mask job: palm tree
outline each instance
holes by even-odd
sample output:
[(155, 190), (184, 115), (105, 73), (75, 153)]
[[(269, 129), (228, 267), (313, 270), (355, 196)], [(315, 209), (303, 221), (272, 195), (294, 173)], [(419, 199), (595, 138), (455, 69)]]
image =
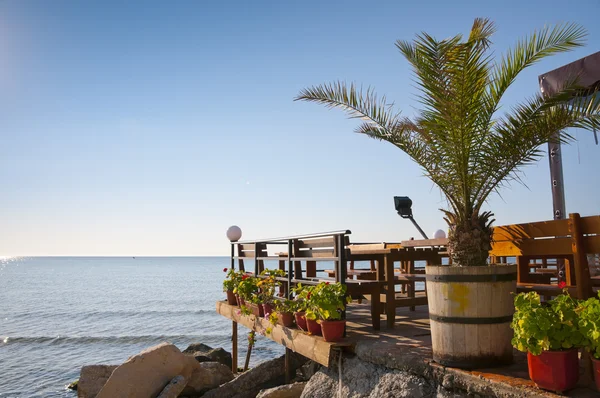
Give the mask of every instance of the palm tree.
[(397, 41), (396, 46), (413, 67), (418, 88), (421, 107), (417, 116), (411, 119), (403, 116), (370, 88), (365, 91), (353, 85), (337, 82), (303, 89), (295, 99), (314, 102), (345, 110), (352, 117), (364, 119), (357, 132), (395, 145), (411, 157), (446, 197), (449, 209), (443, 211), (449, 227), (449, 250), (454, 264), (467, 266), (485, 265), (491, 246), (493, 213), (481, 210), (489, 195), (513, 179), (519, 181), (519, 170), (543, 156), (540, 146), (553, 138), (568, 142), (571, 138), (564, 129), (575, 127), (591, 130), (600, 126), (600, 97), (595, 95), (583, 96), (574, 83), (567, 85), (562, 92), (551, 96), (535, 95), (501, 114), (500, 107), (503, 96), (521, 71), (546, 57), (582, 46), (587, 32), (575, 23), (542, 28), (520, 42), (496, 62), (490, 51), (491, 37), (495, 31), (495, 25), (488, 19), (475, 19), (468, 38), (464, 40), (461, 34), (440, 41), (425, 33), (419, 34), (413, 42)]

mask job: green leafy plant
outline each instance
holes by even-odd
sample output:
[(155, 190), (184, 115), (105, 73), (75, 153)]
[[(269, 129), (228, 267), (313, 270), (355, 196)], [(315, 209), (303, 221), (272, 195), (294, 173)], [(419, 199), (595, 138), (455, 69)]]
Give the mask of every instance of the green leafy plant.
[(242, 280), (242, 275), (245, 273), (241, 271), (237, 271), (233, 268), (229, 269), (225, 268), (222, 271), (227, 272), (226, 277), (223, 282), (223, 291), (234, 291)]
[(565, 292), (565, 294), (561, 294), (547, 303), (541, 303), (539, 295), (535, 292), (521, 293), (516, 295), (514, 300), (515, 310), (511, 327), (514, 331), (514, 336), (511, 344), (520, 351), (538, 355), (544, 351), (569, 349), (581, 347), (584, 343), (584, 337), (579, 328), (577, 309), (579, 303)]
[(274, 306), (275, 304), (275, 311), (281, 313), (286, 313), (284, 312), (293, 313), (298, 311), (301, 304), (299, 300), (293, 300), (286, 299), (282, 300), (276, 300)]
[(258, 289), (259, 287), (259, 292), (256, 293), (256, 302), (272, 304), (275, 299), (275, 287), (282, 285), (275, 277), (280, 277), (285, 275), (284, 271), (276, 269), (278, 270), (265, 270), (260, 274), (261, 276), (257, 284)]
[(299, 282), (292, 290), (295, 296), (294, 301), (294, 312), (302, 312), (307, 310), (309, 303), (309, 299), (315, 286), (307, 285), (303, 285)]
[(502, 107), (502, 100), (509, 88), (523, 70), (549, 56), (572, 50), (583, 45), (587, 32), (575, 23), (542, 28), (520, 41), (499, 59), (495, 60), (490, 49), (496, 28), (489, 19), (476, 18), (466, 39), (460, 34), (441, 40), (422, 32), (413, 42), (397, 41), (396, 46), (413, 68), (421, 107), (414, 118), (409, 118), (394, 109), (386, 97), (378, 97), (370, 87), (365, 92), (355, 85), (338, 82), (311, 87), (301, 91), (295, 99), (318, 103), (330, 108), (339, 108), (363, 122), (356, 131), (374, 139), (386, 141), (402, 150), (423, 169), (425, 175), (437, 186), (447, 199), (448, 209), (443, 211), (449, 227), (448, 248), (454, 265), (469, 266), (486, 266), (492, 238), (493, 213), (481, 210), (489, 196), (511, 181), (520, 181), (519, 170), (545, 156), (541, 145), (556, 139), (567, 141), (572, 138), (564, 131), (571, 127), (593, 130), (600, 128), (600, 100), (599, 96), (574, 97), (579, 88), (569, 83), (558, 93), (546, 95), (539, 93), (510, 107)]
[(307, 319), (318, 320), (336, 320), (341, 319), (341, 311), (344, 311), (346, 300), (346, 286), (338, 283), (321, 282), (313, 288), (307, 296), (308, 306), (306, 312)]
[(252, 298), (258, 293), (258, 279), (254, 277), (245, 274), (241, 276), (241, 280), (238, 285), (236, 289), (234, 289), (234, 293), (238, 294), (245, 300), (252, 302)]
[(595, 359), (600, 359), (600, 299), (593, 297), (580, 303), (578, 310), (579, 314), (579, 323), (578, 321), (579, 328), (585, 339), (584, 347), (592, 354)]

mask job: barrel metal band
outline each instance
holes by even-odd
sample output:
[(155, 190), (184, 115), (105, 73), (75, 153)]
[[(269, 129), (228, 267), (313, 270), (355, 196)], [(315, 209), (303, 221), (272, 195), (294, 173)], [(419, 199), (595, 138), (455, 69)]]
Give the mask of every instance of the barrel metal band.
[(497, 274), (469, 275), (426, 275), (426, 281), (433, 282), (498, 282), (517, 281), (517, 273)]
[(429, 318), (434, 321), (442, 323), (474, 324), (494, 324), (507, 323), (512, 321), (513, 317), (512, 315), (508, 316), (492, 317), (452, 317), (440, 316), (430, 313)]

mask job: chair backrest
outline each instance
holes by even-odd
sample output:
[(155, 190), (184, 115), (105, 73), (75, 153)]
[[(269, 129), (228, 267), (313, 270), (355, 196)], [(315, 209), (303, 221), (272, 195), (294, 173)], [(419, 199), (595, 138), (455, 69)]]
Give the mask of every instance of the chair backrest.
[[(238, 266), (240, 271), (245, 271), (244, 259), (254, 259), (257, 257), (262, 257), (267, 256), (267, 248), (265, 243), (258, 242), (254, 243), (237, 244), (238, 254)], [(261, 267), (262, 261), (259, 261), (258, 268), (265, 268)], [(263, 270), (261, 269), (259, 272)]]
[(549, 258), (566, 259), (573, 262), (579, 298), (584, 298), (592, 294), (589, 266), (586, 254), (600, 253), (600, 216), (581, 217), (576, 213), (571, 213), (568, 219), (556, 220), (501, 226), (494, 228), (493, 243), (490, 257), (517, 257), (517, 262), (524, 257), (527, 263), (519, 264), (519, 280), (522, 280), (521, 275), (526, 273), (529, 258), (536, 258), (545, 259)]
[[(338, 257), (338, 248), (337, 235), (330, 236), (315, 238), (297, 239), (293, 241), (294, 253), (294, 257), (313, 258)], [(349, 236), (344, 236), (343, 250), (349, 253), (348, 244), (349, 246)]]
[(581, 217), (574, 212), (569, 219), (555, 220), (500, 226), (494, 228), (493, 243), (490, 255), (495, 256), (517, 256), (521, 255), (532, 256), (538, 255), (555, 256), (573, 255), (574, 240), (580, 240), (578, 245), (582, 253), (600, 253), (600, 216)]

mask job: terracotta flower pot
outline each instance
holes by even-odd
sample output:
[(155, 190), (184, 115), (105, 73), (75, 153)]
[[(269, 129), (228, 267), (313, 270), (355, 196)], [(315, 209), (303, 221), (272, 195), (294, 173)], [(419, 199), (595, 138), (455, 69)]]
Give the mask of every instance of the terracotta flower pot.
[(253, 315), (254, 315), (258, 317), (263, 317), (264, 315), (263, 309), (261, 304), (249, 303), (248, 303), (245, 305), (249, 308)]
[(344, 320), (326, 320), (328, 321), (323, 320), (320, 324), (322, 330), (322, 334), (325, 341), (330, 342), (335, 342), (340, 341), (343, 337), (346, 321)]
[(595, 381), (596, 385), (596, 387), (600, 392), (600, 360), (592, 357), (593, 371)]
[(273, 306), (272, 304), (264, 303), (266, 304), (261, 304), (263, 309), (263, 314), (269, 314), (273, 312)]
[(227, 290), (226, 292), (227, 296), (227, 301), (229, 305), (237, 306), (237, 302), (236, 295), (231, 290)]
[(293, 314), (289, 312), (284, 312), (282, 313), (278, 313), (278, 323), (283, 326), (288, 327), (288, 328), (293, 327), (294, 323), (294, 314)]
[(242, 297), (237, 294), (234, 296), (236, 296), (237, 302), (239, 306), (245, 305), (245, 301)]
[(306, 318), (306, 322), (308, 330), (309, 333), (315, 335), (322, 335), (322, 331), (321, 326), (316, 320), (313, 320)]
[(296, 323), (299, 329), (303, 330), (304, 331), (308, 331), (305, 315), (305, 312), (301, 311), (303, 312), (297, 312), (294, 314)]
[(528, 352), (527, 356), (528, 360), (529, 375), (531, 379), (538, 387), (555, 392), (562, 392), (573, 388), (577, 382), (579, 377), (578, 349), (571, 349), (563, 351), (543, 351), (540, 355), (536, 356)]

